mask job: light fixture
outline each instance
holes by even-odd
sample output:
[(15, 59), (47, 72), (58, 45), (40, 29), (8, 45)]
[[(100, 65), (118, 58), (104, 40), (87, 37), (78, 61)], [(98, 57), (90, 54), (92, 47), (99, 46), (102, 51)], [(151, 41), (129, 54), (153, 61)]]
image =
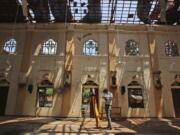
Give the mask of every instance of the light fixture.
[(121, 87), (121, 95), (124, 95), (126, 91), (126, 88), (123, 84)]

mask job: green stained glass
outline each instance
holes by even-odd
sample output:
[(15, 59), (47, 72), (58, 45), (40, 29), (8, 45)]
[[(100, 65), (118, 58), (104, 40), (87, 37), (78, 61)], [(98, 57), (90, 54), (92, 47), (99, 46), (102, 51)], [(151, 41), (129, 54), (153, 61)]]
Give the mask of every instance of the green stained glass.
[(139, 55), (139, 50), (137, 42), (136, 42), (133, 40), (128, 40), (126, 43), (125, 49), (126, 55), (133, 56)]
[(52, 96), (53, 94), (54, 89), (52, 88), (46, 88), (46, 95), (48, 96)]

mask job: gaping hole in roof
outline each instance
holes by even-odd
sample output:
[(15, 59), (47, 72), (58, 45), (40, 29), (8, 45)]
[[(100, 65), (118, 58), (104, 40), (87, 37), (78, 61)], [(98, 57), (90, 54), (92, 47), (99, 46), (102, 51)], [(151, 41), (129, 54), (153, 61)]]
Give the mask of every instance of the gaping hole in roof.
[[(23, 22), (27, 21), (35, 23), (42, 22), (71, 22), (94, 23), (115, 23), (146, 24), (160, 23), (175, 24), (180, 24), (180, 0), (167, 0), (163, 8), (166, 10), (164, 14), (166, 21), (162, 22), (161, 16), (162, 2), (160, 5), (160, 0), (13, 0), (9, 1), (5, 0), (0, 0), (0, 22)], [(25, 10), (25, 6), (27, 9), (27, 15), (24, 14)]]

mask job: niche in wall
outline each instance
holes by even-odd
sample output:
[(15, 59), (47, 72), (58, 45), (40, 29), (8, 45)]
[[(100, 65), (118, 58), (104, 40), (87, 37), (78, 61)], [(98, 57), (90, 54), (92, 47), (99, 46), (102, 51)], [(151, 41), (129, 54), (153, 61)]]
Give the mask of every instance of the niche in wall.
[(179, 103), (180, 95), (180, 73), (178, 73), (174, 75), (174, 80), (172, 84), (171, 85), (172, 98), (173, 102), (174, 109), (175, 115), (176, 118), (180, 118), (180, 101)]
[(120, 89), (121, 91), (121, 95), (124, 95), (126, 91), (126, 87), (124, 85), (120, 87), (122, 88)]
[(160, 73), (161, 75), (161, 71), (154, 71), (153, 74), (153, 78), (154, 84), (157, 89), (161, 89), (162, 87), (161, 78)]
[(170, 85), (173, 86), (180, 86), (180, 74), (175, 74), (174, 78), (174, 82)]
[(6, 78), (5, 78), (2, 76), (0, 76), (0, 116), (4, 116), (5, 114), (7, 101), (8, 97), (9, 87), (9, 83)]
[(0, 78), (0, 86), (8, 86), (9, 88), (9, 83), (6, 78)]
[(71, 71), (65, 71), (64, 74), (64, 88), (68, 88), (71, 87)]
[(111, 71), (110, 74), (110, 83), (111, 87), (116, 87), (117, 85), (116, 72), (117, 71)]

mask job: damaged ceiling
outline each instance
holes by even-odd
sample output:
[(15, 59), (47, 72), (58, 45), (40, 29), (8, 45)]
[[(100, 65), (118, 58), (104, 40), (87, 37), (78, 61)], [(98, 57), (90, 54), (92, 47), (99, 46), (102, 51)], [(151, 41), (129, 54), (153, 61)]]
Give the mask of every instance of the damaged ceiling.
[(26, 23), (27, 22), (36, 23), (49, 22), (53, 23), (58, 22), (69, 22), (92, 23), (115, 23), (120, 24), (124, 23), (139, 24), (168, 24), (173, 25), (180, 24), (180, 0), (0, 0), (0, 23), (13, 23), (22, 22)]

